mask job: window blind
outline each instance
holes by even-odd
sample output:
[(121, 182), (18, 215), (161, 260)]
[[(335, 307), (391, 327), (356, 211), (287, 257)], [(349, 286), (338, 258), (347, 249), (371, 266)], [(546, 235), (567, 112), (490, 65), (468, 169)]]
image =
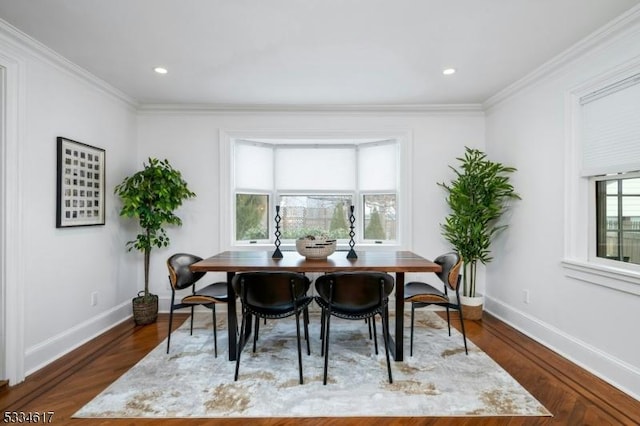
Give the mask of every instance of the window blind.
[(324, 190), (347, 191), (355, 189), (355, 147), (347, 148), (329, 146), (320, 147), (316, 146), (291, 148), (284, 147), (276, 149), (276, 187), (280, 190)]
[(236, 188), (240, 190), (246, 189), (257, 190), (264, 190), (269, 191), (273, 189), (274, 160), (272, 147), (268, 145), (248, 141), (235, 143), (235, 167), (234, 171)]
[(397, 172), (398, 144), (393, 142), (386, 143), (364, 144), (359, 147), (359, 152), (358, 175), (360, 189), (366, 191), (374, 190), (381, 191), (388, 191), (397, 189)]
[(585, 96), (580, 99), (582, 116), (581, 121), (582, 161), (581, 176), (590, 176), (627, 172), (640, 170), (640, 74), (636, 74), (628, 78)]

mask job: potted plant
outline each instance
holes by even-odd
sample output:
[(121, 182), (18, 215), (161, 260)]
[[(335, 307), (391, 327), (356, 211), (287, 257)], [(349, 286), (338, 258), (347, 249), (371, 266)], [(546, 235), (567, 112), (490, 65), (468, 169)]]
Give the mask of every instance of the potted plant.
[(509, 179), (509, 174), (515, 172), (515, 168), (488, 160), (484, 152), (466, 147), (464, 158), (457, 158), (460, 162), (460, 169), (450, 166), (457, 177), (448, 184), (437, 183), (447, 191), (447, 203), (451, 211), (442, 227), (442, 235), (450, 243), (463, 259), (463, 288), (461, 304), (463, 304), (463, 316), (468, 319), (480, 319), (482, 314), (483, 297), (476, 293), (476, 275), (478, 262), (485, 264), (492, 260), (490, 246), (495, 234), (506, 228), (507, 224), (500, 224), (498, 221), (506, 209), (510, 200), (520, 199)]
[(149, 158), (147, 164), (143, 164), (143, 169), (128, 177), (115, 187), (114, 193), (119, 196), (122, 202), (120, 216), (137, 218), (142, 231), (134, 239), (125, 243), (129, 251), (136, 249), (144, 254), (144, 291), (140, 291), (132, 301), (135, 324), (141, 325), (155, 322), (157, 318), (158, 304), (158, 296), (149, 292), (149, 272), (150, 254), (153, 247), (165, 247), (169, 245), (170, 240), (164, 228), (165, 225), (182, 225), (182, 220), (173, 213), (186, 199), (195, 197), (195, 193), (189, 190), (179, 171), (175, 170), (166, 159), (162, 161), (155, 158)]

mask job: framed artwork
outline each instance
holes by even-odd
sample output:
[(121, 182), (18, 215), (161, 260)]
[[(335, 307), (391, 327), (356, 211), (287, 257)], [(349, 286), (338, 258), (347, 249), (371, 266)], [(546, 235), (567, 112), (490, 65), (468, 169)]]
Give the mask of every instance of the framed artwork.
[(57, 137), (57, 191), (56, 228), (82, 226), (105, 225), (105, 150), (62, 137)]

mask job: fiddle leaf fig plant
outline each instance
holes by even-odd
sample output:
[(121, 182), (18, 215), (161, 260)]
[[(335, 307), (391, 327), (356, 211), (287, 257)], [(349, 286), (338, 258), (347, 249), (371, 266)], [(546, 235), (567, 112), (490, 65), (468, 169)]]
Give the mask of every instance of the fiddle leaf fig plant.
[(143, 163), (143, 169), (124, 179), (120, 184), (115, 186), (114, 193), (119, 196), (122, 202), (120, 216), (138, 219), (141, 232), (137, 234), (136, 238), (126, 243), (128, 251), (135, 249), (144, 254), (144, 297), (149, 298), (149, 270), (150, 254), (153, 247), (166, 247), (171, 243), (164, 227), (168, 225), (180, 226), (183, 221), (173, 212), (187, 199), (195, 197), (195, 193), (189, 189), (180, 172), (172, 167), (168, 161), (149, 157), (147, 164)]
[(466, 147), (464, 157), (456, 159), (461, 163), (458, 169), (450, 166), (457, 177), (449, 183), (437, 183), (447, 191), (448, 195), (446, 200), (451, 211), (441, 226), (443, 236), (463, 258), (463, 296), (476, 297), (476, 274), (478, 261), (485, 264), (492, 260), (490, 247), (495, 234), (506, 228), (508, 224), (500, 224), (498, 221), (508, 206), (510, 199), (520, 199), (508, 177), (517, 169), (487, 159), (487, 155), (479, 150)]

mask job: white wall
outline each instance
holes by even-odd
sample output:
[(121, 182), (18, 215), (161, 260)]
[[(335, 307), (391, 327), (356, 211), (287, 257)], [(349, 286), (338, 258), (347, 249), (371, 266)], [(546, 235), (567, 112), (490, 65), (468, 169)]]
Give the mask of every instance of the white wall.
[[(181, 171), (197, 197), (186, 202), (177, 214), (183, 219), (183, 227), (168, 230), (173, 242), (169, 248), (152, 252), (150, 279), (151, 290), (161, 296), (161, 307), (166, 307), (169, 295), (165, 259), (174, 252), (185, 251), (205, 257), (215, 254), (220, 250), (219, 208), (219, 143), (220, 131), (329, 132), (384, 131), (409, 132), (412, 136), (412, 155), (408, 163), (412, 170), (412, 244), (409, 248), (426, 257), (433, 258), (449, 248), (440, 233), (439, 223), (443, 222), (447, 212), (442, 189), (435, 183), (451, 179), (451, 173), (447, 164), (455, 164), (455, 158), (463, 154), (465, 145), (484, 148), (484, 118), (481, 112), (451, 113), (416, 113), (410, 114), (384, 113), (272, 112), (268, 113), (164, 112), (148, 112), (140, 113), (138, 124), (138, 145), (141, 158), (150, 156), (169, 159), (172, 164)], [(210, 280), (225, 276), (211, 274)], [(408, 279), (420, 277), (415, 274)]]
[[(91, 76), (42, 47), (27, 41), (9, 28), (0, 27), (0, 54), (19, 61), (19, 129), (17, 158), (7, 159), (18, 164), (19, 192), (8, 202), (18, 206), (19, 220), (9, 226), (16, 229), (19, 251), (17, 269), (20, 282), (9, 281), (4, 284), (19, 296), (13, 300), (24, 305), (10, 310), (19, 316), (17, 322), (23, 324), (22, 347), (15, 345), (7, 348), (7, 359), (23, 357), (23, 371), (6, 371), (13, 384), (32, 372), (130, 315), (130, 302), (136, 283), (132, 281), (134, 261), (126, 257), (124, 246), (127, 235), (123, 234), (112, 191), (115, 184), (136, 166), (135, 135), (136, 117), (134, 108)], [(61, 136), (106, 149), (106, 224), (101, 226), (55, 229), (56, 191), (56, 136)], [(98, 306), (91, 306), (91, 292), (98, 292)]]
[[(565, 145), (570, 142), (568, 128), (571, 124), (566, 109), (566, 96), (575, 87), (640, 56), (640, 29), (638, 25), (630, 30), (593, 48), (534, 84), (507, 97), (487, 110), (486, 135), (487, 151), (492, 158), (518, 167), (513, 183), (524, 198), (512, 208), (509, 231), (496, 242), (496, 260), (487, 267), (487, 309), (528, 334), (636, 397), (640, 396), (640, 343), (636, 329), (640, 321), (640, 293), (623, 292), (567, 277), (561, 262), (565, 256), (565, 237), (570, 231), (565, 225), (565, 209), (573, 200), (565, 185), (565, 173), (572, 159), (565, 157)], [(523, 303), (523, 290), (530, 291), (530, 303)], [(582, 219), (568, 216), (566, 223), (570, 225)], [(584, 223), (584, 231), (593, 224)]]

